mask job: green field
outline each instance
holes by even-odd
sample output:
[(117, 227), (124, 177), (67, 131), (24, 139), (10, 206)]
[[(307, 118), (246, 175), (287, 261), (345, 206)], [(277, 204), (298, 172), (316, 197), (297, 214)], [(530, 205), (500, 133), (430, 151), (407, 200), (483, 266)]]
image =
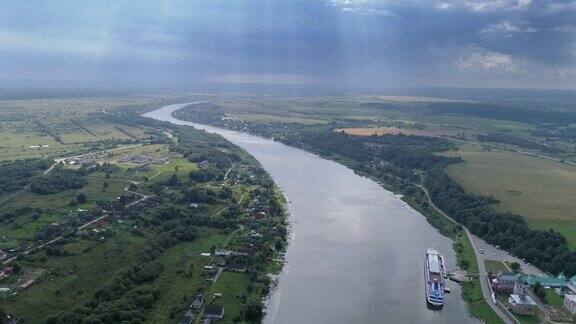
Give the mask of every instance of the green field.
[(486, 269), (486, 270), (490, 272), (495, 275), (502, 272), (510, 272), (510, 271), (503, 262), (494, 260), (486, 260), (484, 261)]
[(496, 207), (502, 211), (510, 211), (524, 216), (533, 228), (543, 229), (552, 228), (559, 231), (567, 237), (572, 248), (576, 248), (576, 192), (576, 167), (551, 160), (510, 152), (460, 150), (449, 155), (462, 157), (466, 162), (451, 165), (447, 167), (447, 171), (450, 176), (464, 186), (467, 191), (485, 195), (492, 195), (501, 202)]

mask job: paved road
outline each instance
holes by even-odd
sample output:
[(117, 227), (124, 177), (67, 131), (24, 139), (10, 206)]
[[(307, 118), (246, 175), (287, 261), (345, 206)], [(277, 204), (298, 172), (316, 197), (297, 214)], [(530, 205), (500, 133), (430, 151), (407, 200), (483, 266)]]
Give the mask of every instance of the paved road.
[(506, 262), (518, 262), (521, 266), (523, 272), (527, 274), (538, 275), (543, 275), (544, 273), (540, 270), (534, 266), (525, 262), (520, 259), (513, 256), (509, 253), (492, 245), (477, 237), (472, 234), (469, 235), (473, 240), (477, 248), (482, 250), (483, 252), (478, 259), (478, 260), (482, 259), (482, 264), (486, 260), (496, 260)]

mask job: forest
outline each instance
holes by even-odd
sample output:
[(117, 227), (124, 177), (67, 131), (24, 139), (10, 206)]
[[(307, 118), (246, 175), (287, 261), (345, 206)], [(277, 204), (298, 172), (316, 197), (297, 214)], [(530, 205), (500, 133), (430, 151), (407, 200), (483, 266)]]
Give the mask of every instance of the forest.
[(29, 184), (31, 179), (38, 174), (39, 171), (47, 169), (51, 165), (52, 161), (45, 159), (21, 159), (23, 160), (5, 161), (0, 161), (0, 195), (18, 190)]
[(35, 193), (42, 195), (54, 194), (69, 189), (77, 189), (81, 188), (85, 185), (86, 181), (82, 176), (80, 172), (76, 170), (65, 169), (61, 166), (55, 166), (53, 170), (48, 174), (35, 177), (31, 182), (30, 190)]

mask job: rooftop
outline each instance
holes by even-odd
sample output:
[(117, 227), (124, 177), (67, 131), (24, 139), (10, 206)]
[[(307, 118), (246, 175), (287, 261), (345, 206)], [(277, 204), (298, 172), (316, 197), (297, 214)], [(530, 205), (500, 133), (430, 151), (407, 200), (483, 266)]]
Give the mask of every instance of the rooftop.
[(565, 297), (566, 298), (573, 302), (576, 302), (576, 295), (572, 295), (569, 294), (565, 295)]
[(222, 306), (213, 304), (210, 304), (205, 307), (204, 313), (206, 316), (213, 315), (222, 315), (224, 311), (224, 309)]
[(512, 294), (509, 298), (513, 300), (515, 304), (522, 305), (536, 305), (536, 304), (533, 299), (529, 296), (527, 295), (522, 297), (516, 294)]

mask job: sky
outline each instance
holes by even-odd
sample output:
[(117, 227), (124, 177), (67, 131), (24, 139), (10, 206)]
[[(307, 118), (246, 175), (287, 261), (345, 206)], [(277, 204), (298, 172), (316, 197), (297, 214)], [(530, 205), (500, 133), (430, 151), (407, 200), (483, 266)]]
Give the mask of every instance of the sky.
[(124, 87), (145, 85), (169, 88), (206, 83), (230, 84), (247, 83), (365, 87), (441, 87), (576, 88), (576, 0), (327, 0), (210, 0), (118, 1), (0, 0), (0, 80), (39, 80), (46, 83), (56, 81), (95, 87)]

